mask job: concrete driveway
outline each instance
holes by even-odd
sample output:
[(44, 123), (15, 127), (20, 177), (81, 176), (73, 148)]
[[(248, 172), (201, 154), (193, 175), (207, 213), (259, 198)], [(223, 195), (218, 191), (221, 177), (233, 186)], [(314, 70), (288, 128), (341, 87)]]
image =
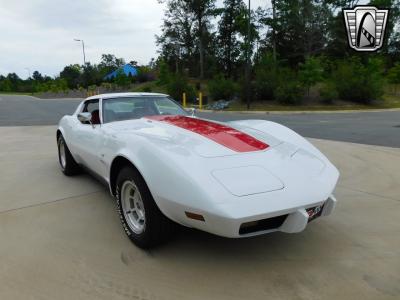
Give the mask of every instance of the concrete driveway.
[(0, 299), (224, 299), (400, 299), (400, 149), (311, 139), (338, 167), (342, 175), (336, 193), (339, 203), (333, 216), (314, 221), (304, 232), (294, 235), (279, 233), (249, 239), (231, 240), (188, 229), (182, 230), (170, 243), (151, 251), (137, 249), (125, 236), (115, 210), (115, 204), (105, 188), (86, 175), (69, 178), (62, 175), (58, 167), (54, 126), (29, 126), (25, 127), (0, 127)]

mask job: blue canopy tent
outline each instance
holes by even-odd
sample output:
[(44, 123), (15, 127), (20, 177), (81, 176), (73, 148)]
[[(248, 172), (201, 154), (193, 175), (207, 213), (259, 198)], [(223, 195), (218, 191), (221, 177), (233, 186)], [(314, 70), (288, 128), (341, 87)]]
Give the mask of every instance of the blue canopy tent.
[(138, 69), (129, 64), (127, 64), (115, 70), (104, 77), (105, 81), (106, 80), (114, 79), (121, 71), (127, 76), (137, 76), (138, 74)]

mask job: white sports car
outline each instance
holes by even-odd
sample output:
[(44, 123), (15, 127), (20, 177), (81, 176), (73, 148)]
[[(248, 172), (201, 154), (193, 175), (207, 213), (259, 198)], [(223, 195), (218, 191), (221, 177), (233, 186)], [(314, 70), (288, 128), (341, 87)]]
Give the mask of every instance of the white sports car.
[(89, 170), (108, 185), (111, 193), (117, 200), (118, 210), (125, 232), (136, 245), (144, 248), (153, 246), (165, 240), (171, 233), (176, 223), (226, 237), (236, 238), (252, 236), (277, 231), (293, 233), (302, 231), (312, 219), (331, 214), (337, 201), (332, 194), (340, 173), (321, 152), (305, 139), (285, 126), (264, 120), (246, 120), (223, 123), (198, 118), (189, 113), (167, 95), (150, 93), (121, 93), (100, 95), (88, 98), (81, 103), (73, 115), (64, 116), (59, 123), (57, 134), (59, 160), (63, 173), (68, 176), (78, 173), (82, 167)]

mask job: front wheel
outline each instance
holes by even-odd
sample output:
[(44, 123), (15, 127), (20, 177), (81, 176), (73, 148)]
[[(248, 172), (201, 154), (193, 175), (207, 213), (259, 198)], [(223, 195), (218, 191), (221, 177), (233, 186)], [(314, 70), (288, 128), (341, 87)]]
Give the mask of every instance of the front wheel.
[(70, 176), (77, 174), (80, 172), (80, 168), (78, 164), (75, 161), (66, 144), (64, 139), (62, 135), (61, 134), (58, 138), (57, 142), (58, 148), (58, 154), (60, 166), (62, 171), (65, 175)]
[(132, 167), (125, 167), (120, 172), (117, 179), (116, 193), (117, 199), (117, 209), (124, 229), (129, 238), (138, 246), (142, 248), (149, 248), (165, 242), (171, 235), (175, 227), (174, 223), (164, 216), (157, 206), (145, 182), (139, 172)]

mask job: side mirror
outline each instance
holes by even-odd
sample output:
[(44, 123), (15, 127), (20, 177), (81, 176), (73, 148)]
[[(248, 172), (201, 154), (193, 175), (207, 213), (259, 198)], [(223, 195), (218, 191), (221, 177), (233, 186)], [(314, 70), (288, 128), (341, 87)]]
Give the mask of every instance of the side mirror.
[(90, 112), (82, 112), (84, 113), (79, 113), (77, 116), (78, 120), (83, 123), (91, 123), (92, 115)]

